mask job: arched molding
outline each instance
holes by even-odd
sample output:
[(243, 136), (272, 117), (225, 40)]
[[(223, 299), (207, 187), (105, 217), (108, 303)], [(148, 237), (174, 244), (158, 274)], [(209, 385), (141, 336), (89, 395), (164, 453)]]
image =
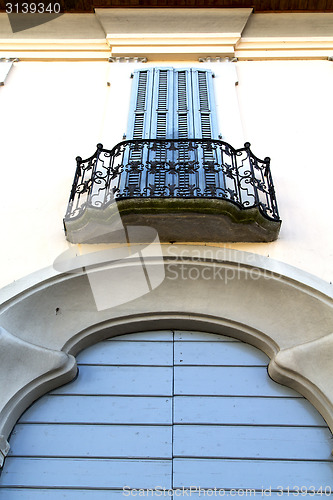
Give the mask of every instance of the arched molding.
[[(91, 283), (84, 270), (59, 274), (50, 269), (50, 273), (44, 270), (40, 280), (37, 274), (3, 291), (4, 301), (1, 311), (0, 362), (0, 381), (3, 388), (0, 404), (0, 446), (3, 457), (8, 452), (7, 439), (20, 414), (36, 399), (48, 391), (72, 379), (76, 373), (75, 355), (82, 349), (107, 337), (140, 331), (166, 329), (198, 330), (222, 334), (237, 338), (258, 347), (270, 357), (269, 373), (274, 380), (295, 389), (309, 399), (333, 430), (333, 389), (331, 373), (331, 360), (333, 356), (333, 311), (329, 285), (301, 271), (276, 261), (248, 253), (212, 247), (192, 247), (188, 245), (164, 245), (162, 258), (153, 249), (145, 258), (145, 267), (151, 269), (164, 267), (166, 277), (158, 287), (129, 302), (116, 300), (117, 306), (97, 310)], [(141, 259), (133, 258), (114, 262), (107, 266), (92, 266), (88, 271), (103, 279), (103, 286), (111, 299), (117, 296), (119, 276), (125, 273), (126, 277), (137, 276), (137, 272), (142, 263)], [(136, 281), (127, 280), (128, 287), (136, 287)], [(111, 284), (109, 292), (105, 288), (106, 284)], [(126, 297), (126, 287), (121, 291)]]

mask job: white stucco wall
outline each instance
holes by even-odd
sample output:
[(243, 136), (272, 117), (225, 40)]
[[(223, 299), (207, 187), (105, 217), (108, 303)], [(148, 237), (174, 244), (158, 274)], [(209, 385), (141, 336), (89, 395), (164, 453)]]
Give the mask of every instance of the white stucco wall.
[(2, 174), (1, 221), (2, 248), (1, 253), (1, 284), (3, 285), (38, 269), (51, 265), (55, 257), (67, 247), (62, 225), (62, 220), (68, 199), (75, 169), (75, 156), (80, 155), (86, 157), (93, 153), (96, 143), (100, 140), (104, 111), (108, 90), (106, 86), (108, 63), (92, 62), (88, 63), (72, 62), (18, 62), (11, 71), (4, 86), (0, 88), (0, 107), (1, 111), (0, 130), (1, 141), (0, 160)]
[[(67, 248), (62, 222), (75, 170), (75, 157), (79, 155), (85, 158), (93, 154), (98, 141), (111, 148), (120, 141), (126, 130), (131, 83), (130, 72), (142, 65), (87, 61), (49, 62), (22, 61), (14, 64), (4, 86), (0, 88), (0, 106), (2, 118), (0, 124), (1, 143), (0, 158), (2, 174), (1, 218), (2, 250), (0, 285), (5, 285), (40, 268), (51, 265), (56, 256)], [(291, 264), (329, 281), (333, 279), (332, 260), (331, 189), (332, 173), (330, 117), (333, 111), (331, 92), (333, 85), (333, 63), (328, 61), (243, 61), (236, 63), (197, 63), (196, 66), (212, 68), (216, 76), (214, 80), (219, 118), (219, 126), (224, 138), (235, 147), (241, 147), (244, 139), (251, 142), (253, 152), (260, 158), (271, 156), (271, 166), (283, 225), (277, 242), (263, 244), (226, 244), (226, 246), (260, 254)], [(226, 99), (223, 88), (226, 64), (236, 64), (239, 82), (235, 92), (239, 103), (239, 111), (236, 100), (230, 105), (232, 96)], [(173, 66), (193, 66), (193, 63), (174, 63)]]
[(268, 256), (286, 262), (332, 282), (333, 242), (330, 187), (333, 179), (332, 161), (330, 150), (332, 138), (330, 122), (333, 110), (333, 103), (329, 96), (333, 82), (333, 63), (328, 61), (311, 61), (245, 61), (236, 63), (240, 82), (237, 89), (245, 138), (251, 143), (253, 152), (259, 157), (270, 156), (272, 173), (275, 186), (282, 225), (279, 239), (275, 242), (262, 245), (258, 244), (237, 245), (238, 248)]

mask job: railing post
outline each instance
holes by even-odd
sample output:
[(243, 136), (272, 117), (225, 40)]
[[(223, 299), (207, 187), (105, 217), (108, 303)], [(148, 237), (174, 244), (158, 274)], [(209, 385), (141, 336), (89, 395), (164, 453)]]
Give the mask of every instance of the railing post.
[(271, 172), (270, 165), (270, 159), (269, 157), (265, 157), (263, 162), (267, 163), (265, 169), (265, 173), (267, 180), (267, 184), (268, 190), (270, 197), (270, 201), (269, 199), (271, 206), (272, 214), (274, 218), (279, 219), (279, 215), (276, 198), (274, 185)]
[(247, 141), (244, 145), (244, 147), (247, 153), (249, 161), (250, 169), (252, 176), (252, 181), (251, 183), (253, 187), (255, 200), (255, 206), (259, 206), (259, 198), (257, 188), (255, 184), (256, 179), (253, 165), (252, 158), (252, 153), (250, 149), (251, 144), (248, 142)]
[(77, 164), (73, 182), (70, 194), (66, 216), (71, 214), (74, 202), (75, 195), (78, 183), (79, 178), (81, 175), (81, 165), (82, 159), (79, 155), (76, 158), (76, 164)]
[(70, 201), (73, 201), (74, 199), (76, 188), (77, 188), (78, 180), (81, 175), (81, 167), (82, 157), (78, 156), (77, 155), (76, 160), (77, 166), (72, 186), (70, 198)]
[(98, 143), (96, 147), (97, 147), (96, 156), (96, 160), (93, 172), (92, 173), (92, 182), (93, 180), (94, 174), (96, 173), (99, 157), (101, 152), (103, 148), (103, 145), (100, 143)]
[[(201, 196), (205, 196), (205, 187), (206, 189), (205, 180), (204, 160), (203, 145), (201, 141), (199, 144), (198, 142), (198, 147), (196, 150), (196, 158), (195, 158), (199, 165), (197, 179), (198, 177), (198, 189)], [(200, 152), (199, 148), (201, 148)]]

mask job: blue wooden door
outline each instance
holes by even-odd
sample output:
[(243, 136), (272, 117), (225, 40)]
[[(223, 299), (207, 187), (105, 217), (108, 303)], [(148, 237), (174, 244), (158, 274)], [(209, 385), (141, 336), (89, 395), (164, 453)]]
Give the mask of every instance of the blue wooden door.
[[(173, 331), (161, 331), (126, 335), (101, 342), (85, 350), (78, 356), (79, 374), (77, 379), (41, 398), (21, 417), (10, 439), (11, 449), (0, 478), (0, 498), (6, 500), (33, 500), (46, 499), (94, 500), (119, 499), (130, 495), (129, 488), (174, 490), (174, 496), (183, 496), (182, 490), (192, 488), (191, 494), (195, 498), (204, 496), (193, 489), (220, 490), (217, 496), (246, 496), (244, 490), (252, 491), (251, 496), (261, 497), (263, 490), (272, 490), (266, 496), (288, 496), (288, 488), (302, 496), (326, 496), (333, 487), (332, 472), (331, 435), (323, 419), (309, 403), (296, 392), (273, 382), (267, 375), (268, 358), (260, 351), (248, 345), (230, 338), (208, 333)], [(313, 494), (322, 487), (323, 494)]]

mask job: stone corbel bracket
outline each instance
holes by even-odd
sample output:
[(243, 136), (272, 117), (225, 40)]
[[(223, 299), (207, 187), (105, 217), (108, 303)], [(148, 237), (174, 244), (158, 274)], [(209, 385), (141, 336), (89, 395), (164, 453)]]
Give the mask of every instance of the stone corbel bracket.
[(317, 409), (323, 414), (325, 414), (325, 409), (333, 400), (333, 369), (332, 365), (333, 355), (333, 332), (324, 337), (320, 338), (286, 349), (279, 351), (269, 365), (269, 373), (274, 380), (301, 392), (307, 399), (311, 400), (314, 392), (317, 394)]
[(8, 75), (11, 69), (14, 62), (18, 62), (20, 60), (17, 58), (0, 58), (0, 86), (3, 86)]
[(0, 327), (0, 343), (1, 347), (0, 354), (0, 377), (2, 390), (0, 396), (0, 467), (9, 451), (8, 437), (13, 427), (13, 421), (18, 419), (26, 408), (36, 399), (47, 391), (59, 386), (73, 378), (77, 371), (75, 358), (62, 352), (35, 345), (22, 340)]

